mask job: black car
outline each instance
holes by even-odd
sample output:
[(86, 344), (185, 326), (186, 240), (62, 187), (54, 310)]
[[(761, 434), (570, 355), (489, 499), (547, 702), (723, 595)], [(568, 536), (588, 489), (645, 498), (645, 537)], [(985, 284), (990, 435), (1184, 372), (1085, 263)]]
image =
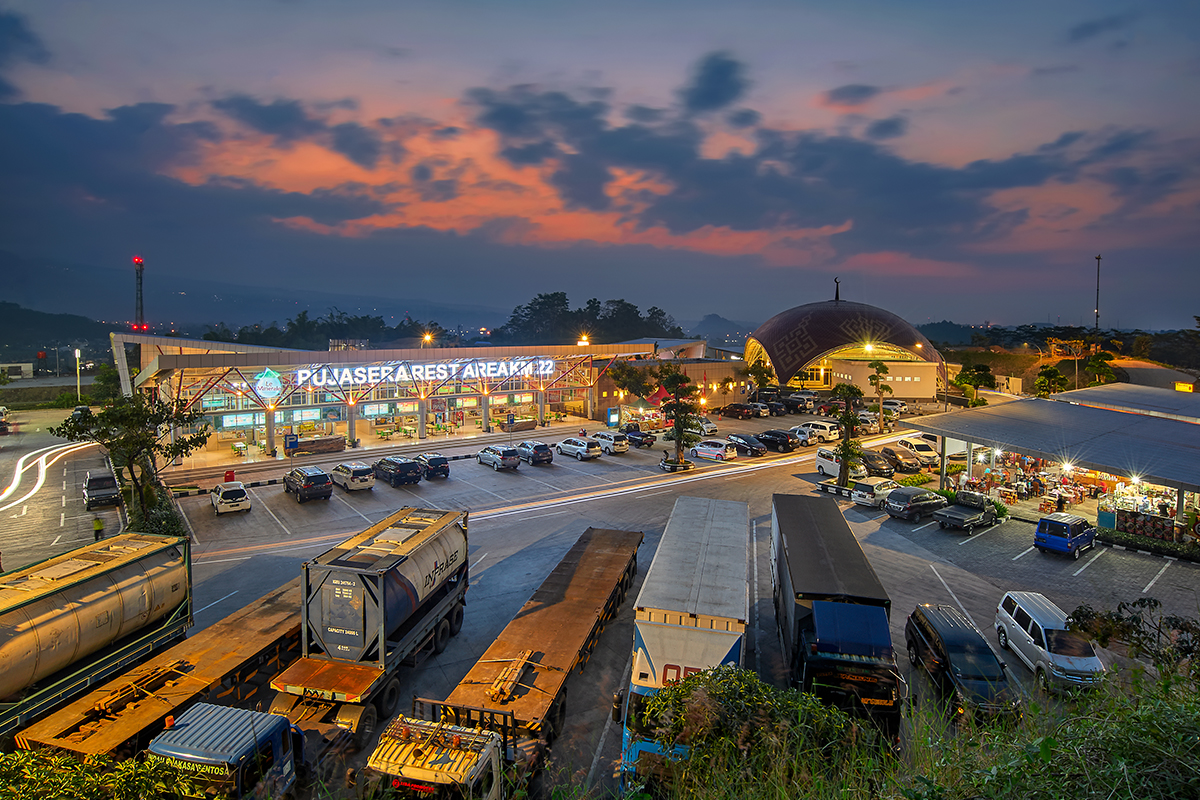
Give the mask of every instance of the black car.
[(904, 472), (920, 472), (922, 468), (920, 461), (909, 451), (903, 448), (883, 447), (879, 452), (893, 467), (895, 471)]
[(631, 445), (639, 449), (644, 446), (651, 446), (656, 442), (657, 438), (655, 434), (645, 432), (641, 431), (639, 423), (633, 422), (621, 426), (618, 431), (625, 434)]
[(1010, 681), (1005, 667), (989, 646), (982, 633), (954, 606), (922, 604), (908, 617), (905, 628), (905, 638), (908, 655), (913, 667), (923, 667), (938, 688), (944, 692), (956, 715), (970, 711), (979, 716), (991, 717), (1021, 714), (1021, 702)]
[(894, 475), (895, 469), (889, 460), (880, 453), (872, 450), (864, 449), (861, 454), (861, 461), (870, 476), (891, 477)]
[(759, 456), (767, 454), (767, 448), (763, 443), (753, 436), (741, 434), (729, 434), (726, 438), (727, 441), (735, 445), (739, 452), (745, 452), (751, 456)]
[(748, 420), (756, 415), (754, 410), (746, 404), (742, 403), (733, 403), (717, 409), (718, 416), (722, 417)]
[(544, 463), (548, 464), (553, 462), (553, 452), (550, 446), (542, 441), (521, 441), (515, 448), (520, 459), (531, 465)]
[(320, 468), (313, 466), (304, 466), (294, 468), (284, 475), (284, 481), (285, 493), (295, 493), (298, 504), (310, 499), (329, 499), (332, 495), (333, 483), (329, 475)]
[(920, 487), (910, 486), (901, 486), (888, 494), (883, 507), (890, 516), (904, 519), (911, 522), (917, 522), (922, 515), (931, 514), (935, 511), (946, 506), (948, 502), (946, 498), (931, 491)]
[(785, 406), (793, 413), (802, 413), (811, 410), (815, 405), (813, 397), (806, 395), (789, 395), (782, 400)]
[(428, 452), (418, 455), (415, 461), (422, 467), (423, 479), (428, 480), (432, 477), (443, 477), (448, 478), (450, 474), (450, 469), (449, 460), (441, 454), (436, 452)]
[(782, 402), (775, 400), (765, 402), (768, 407), (771, 416), (782, 416), (790, 413), (786, 405)]
[(373, 466), (376, 477), (394, 487), (403, 484), (417, 484), (421, 479), (425, 468), (417, 461), (399, 456), (389, 456), (376, 461)]
[(791, 452), (801, 445), (800, 437), (790, 432), (776, 429), (772, 429), (758, 433), (754, 437), (765, 445), (782, 453)]

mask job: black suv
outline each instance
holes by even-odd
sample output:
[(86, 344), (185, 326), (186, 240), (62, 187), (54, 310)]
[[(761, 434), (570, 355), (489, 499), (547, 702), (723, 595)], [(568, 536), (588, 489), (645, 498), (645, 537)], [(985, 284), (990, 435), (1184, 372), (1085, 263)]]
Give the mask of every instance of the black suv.
[(921, 516), (932, 513), (937, 510), (946, 506), (948, 502), (946, 498), (931, 491), (920, 487), (910, 486), (901, 486), (888, 494), (884, 504), (884, 509), (890, 516), (904, 519), (911, 522), (918, 522)]
[(299, 504), (309, 499), (328, 499), (332, 496), (333, 484), (328, 474), (318, 467), (312, 466), (302, 466), (293, 469), (284, 475), (284, 481), (285, 493), (294, 492)]
[(768, 408), (771, 416), (782, 416), (791, 413), (783, 402), (776, 400), (764, 401)]
[(718, 409), (718, 416), (748, 420), (755, 416), (755, 412), (749, 405), (742, 403), (733, 403)]
[(543, 442), (530, 440), (521, 442), (516, 446), (516, 450), (520, 459), (531, 465), (543, 463), (552, 463), (553, 459), (553, 452), (549, 445)]
[(800, 440), (797, 435), (786, 431), (775, 429), (771, 429), (755, 434), (755, 438), (767, 446), (773, 448), (779, 452), (784, 453), (791, 452), (795, 449), (800, 446)]
[(450, 474), (450, 469), (449, 460), (441, 454), (436, 452), (428, 452), (417, 455), (416, 462), (422, 467), (424, 480), (428, 480), (432, 477), (439, 476), (448, 478)]
[(894, 475), (895, 469), (889, 460), (881, 454), (875, 451), (864, 449), (861, 454), (861, 459), (870, 476), (891, 477)]
[(420, 482), (424, 469), (422, 465), (414, 460), (399, 456), (389, 456), (376, 461), (373, 465), (373, 469), (377, 478), (395, 487), (401, 484), (415, 484)]
[(955, 714), (962, 714), (969, 710), (980, 716), (1020, 715), (1021, 702), (1008, 677), (1005, 665), (999, 661), (981, 632), (954, 606), (921, 604), (908, 617), (905, 628), (906, 647), (912, 666), (926, 669), (933, 681), (952, 703)]
[(759, 456), (767, 454), (767, 448), (765, 444), (753, 436), (742, 434), (731, 434), (726, 437), (726, 440), (735, 445), (739, 452), (745, 451), (749, 456)]

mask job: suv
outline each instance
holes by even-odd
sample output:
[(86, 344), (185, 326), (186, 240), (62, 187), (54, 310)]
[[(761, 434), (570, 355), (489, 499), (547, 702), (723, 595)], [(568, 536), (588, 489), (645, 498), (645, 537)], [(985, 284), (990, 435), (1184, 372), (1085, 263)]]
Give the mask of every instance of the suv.
[(418, 455), (415, 460), (422, 468), (424, 480), (428, 480), (433, 477), (438, 476), (448, 478), (450, 474), (450, 470), (449, 459), (437, 452), (428, 452)]
[(557, 444), (556, 449), (559, 455), (574, 455), (579, 461), (600, 457), (602, 452), (599, 442), (593, 439), (584, 439), (576, 437), (570, 437)]
[(603, 453), (607, 454), (622, 453), (629, 451), (629, 441), (624, 434), (605, 431), (594, 433), (593, 438), (599, 442)]
[(911, 451), (900, 447), (882, 447), (879, 452), (893, 466), (894, 470), (902, 472), (920, 472), (922, 468), (921, 460)]
[(923, 439), (902, 439), (897, 442), (898, 446), (909, 451), (921, 462), (922, 466), (930, 466), (937, 465), (939, 461), (939, 457), (938, 453), (928, 441)]
[(715, 435), (718, 431), (717, 426), (711, 420), (704, 416), (697, 416), (692, 419), (701, 435), (708, 436)]
[(995, 627), (1000, 647), (1014, 652), (1035, 674), (1037, 684), (1044, 692), (1054, 688), (1088, 688), (1097, 685), (1105, 673), (1105, 668), (1091, 642), (1077, 633), (1068, 630), (1068, 615), (1040, 593), (1016, 591), (1004, 594), (996, 610)]
[(732, 443), (739, 452), (745, 451), (750, 456), (759, 456), (767, 454), (767, 447), (764, 443), (754, 436), (743, 434), (728, 434), (725, 441)]
[(740, 403), (732, 403), (716, 410), (719, 416), (747, 420), (751, 418), (755, 415), (755, 411), (748, 404)]
[(862, 463), (870, 475), (889, 478), (894, 475), (895, 469), (889, 460), (880, 453), (867, 449), (863, 449), (861, 455)]
[[(840, 474), (841, 458), (836, 452), (828, 448), (820, 447), (817, 451), (815, 461), (818, 473), (823, 477), (830, 476), (837, 478)], [(868, 477), (868, 470), (860, 463), (851, 465), (848, 476), (852, 479), (860, 479)]]
[(770, 409), (767, 403), (753, 402), (748, 404), (750, 408), (757, 417), (767, 417), (771, 415)]
[(74, 408), (70, 418), (77, 420), (82, 418), (86, 415), (90, 413), (90, 406), (79, 405)]
[(1034, 545), (1041, 552), (1051, 551), (1068, 554), (1078, 560), (1083, 549), (1095, 546), (1096, 529), (1089, 526), (1085, 519), (1077, 515), (1061, 512), (1057, 512), (1041, 518), (1035, 531)]
[(840, 437), (840, 427), (837, 423), (815, 420), (811, 420), (803, 423), (798, 427), (809, 430), (811, 435), (820, 443), (838, 440)]
[(908, 617), (905, 627), (905, 642), (910, 661), (914, 667), (924, 667), (936, 685), (952, 699), (958, 715), (969, 710), (983, 716), (1018, 715), (1021, 710), (1021, 703), (1008, 678), (1006, 667), (992, 651), (982, 633), (956, 608), (946, 605), (920, 604)]
[(899, 488), (899, 484), (888, 478), (872, 476), (857, 481), (852, 488), (850, 498), (856, 503), (877, 508), (882, 508), (887, 496), (894, 490)]
[(363, 489), (373, 489), (375, 482), (375, 474), (373, 468), (365, 463), (357, 462), (340, 463), (331, 471), (330, 475), (332, 482), (347, 491)]
[(387, 483), (394, 488), (401, 484), (417, 484), (422, 478), (422, 467), (417, 462), (402, 456), (389, 456), (376, 461), (373, 465), (373, 471), (377, 478)]
[(801, 445), (801, 439), (797, 434), (787, 431), (776, 429), (771, 429), (755, 434), (755, 438), (765, 445), (773, 448), (782, 453), (791, 452)]
[(903, 486), (890, 492), (883, 507), (890, 516), (904, 519), (911, 522), (917, 522), (922, 515), (931, 514), (935, 511), (946, 506), (948, 502), (946, 498), (929, 490), (914, 486)]
[(309, 499), (329, 499), (332, 494), (333, 484), (328, 474), (318, 467), (312, 466), (304, 466), (294, 468), (284, 475), (284, 481), (285, 493), (294, 492), (298, 503), (302, 503)]
[(218, 484), (210, 491), (210, 500), (216, 515), (234, 511), (251, 511), (251, 499), (242, 482), (236, 481), (230, 481)]
[(517, 449), (499, 445), (493, 445), (482, 448), (477, 454), (477, 462), (481, 465), (490, 465), (496, 471), (503, 469), (517, 470), (520, 462)]
[(86, 473), (82, 489), (85, 502), (85, 509), (90, 511), (95, 505), (119, 504), (121, 499), (120, 489), (114, 476), (108, 470), (99, 470)]
[(540, 441), (529, 440), (520, 442), (516, 447), (519, 459), (531, 465), (538, 463), (546, 463), (548, 464), (553, 462), (553, 453), (550, 446)]

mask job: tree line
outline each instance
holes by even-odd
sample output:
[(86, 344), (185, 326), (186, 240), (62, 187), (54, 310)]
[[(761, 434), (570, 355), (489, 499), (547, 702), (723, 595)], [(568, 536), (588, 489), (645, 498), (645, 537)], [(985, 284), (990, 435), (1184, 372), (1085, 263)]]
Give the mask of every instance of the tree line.
[(610, 343), (641, 338), (684, 338), (685, 334), (672, 317), (654, 305), (643, 315), (637, 306), (623, 299), (602, 301), (595, 298), (589, 299), (582, 307), (572, 310), (566, 292), (539, 293), (528, 303), (516, 307), (505, 324), (492, 332), (492, 341), (505, 344), (546, 344), (574, 342), (585, 336), (593, 343)]

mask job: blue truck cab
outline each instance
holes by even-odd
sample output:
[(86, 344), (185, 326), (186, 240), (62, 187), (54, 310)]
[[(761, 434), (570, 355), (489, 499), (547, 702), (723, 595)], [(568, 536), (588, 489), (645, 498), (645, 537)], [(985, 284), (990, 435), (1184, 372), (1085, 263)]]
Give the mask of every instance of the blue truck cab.
[(1077, 515), (1061, 512), (1057, 512), (1041, 518), (1036, 529), (1034, 546), (1041, 552), (1054, 552), (1068, 554), (1078, 560), (1083, 549), (1094, 546), (1096, 531), (1084, 518)]
[(285, 717), (256, 711), (198, 703), (172, 722), (168, 717), (168, 727), (152, 741), (147, 749), (146, 760), (167, 763), (194, 778), (200, 787), (199, 797), (221, 797), (234, 799), (252, 796), (280, 797), (294, 789), (300, 773), (307, 772), (303, 733)]

